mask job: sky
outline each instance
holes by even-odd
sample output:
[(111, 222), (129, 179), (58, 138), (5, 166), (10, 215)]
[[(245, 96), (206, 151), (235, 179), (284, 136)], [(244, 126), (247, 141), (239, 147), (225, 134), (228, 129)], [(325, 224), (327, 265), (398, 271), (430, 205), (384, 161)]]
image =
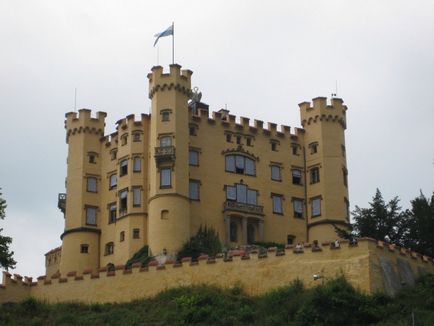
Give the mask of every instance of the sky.
[(403, 209), (422, 191), (429, 196), (434, 190), (434, 1), (340, 0), (261, 1), (257, 0), (217, 1), (67, 0), (0, 0), (0, 187), (7, 204), (6, 219), (0, 222), (1, 234), (13, 237), (12, 249), (18, 264), (12, 272), (35, 277), (45, 274), (44, 253), (61, 244), (60, 237), (64, 227), (63, 215), (57, 208), (57, 194), (65, 191), (67, 146), (65, 142), (64, 115), (75, 108), (74, 92), (77, 88), (76, 107), (108, 112), (106, 134), (115, 131), (115, 121), (130, 114), (149, 113), (150, 104), (146, 74), (157, 64), (167, 67), (171, 62), (171, 37), (162, 38), (154, 49), (154, 36), (175, 22), (175, 62), (193, 71), (192, 86), (198, 86), (212, 112), (226, 107), (235, 115), (300, 127), (298, 103), (337, 92), (348, 107), (346, 141), (351, 206), (367, 207), (378, 186), (386, 200), (399, 196)]

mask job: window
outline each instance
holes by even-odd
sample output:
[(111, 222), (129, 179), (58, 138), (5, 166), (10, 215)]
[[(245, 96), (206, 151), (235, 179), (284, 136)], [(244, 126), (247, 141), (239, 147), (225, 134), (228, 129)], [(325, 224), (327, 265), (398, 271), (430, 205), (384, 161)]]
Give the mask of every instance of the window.
[(119, 192), (119, 212), (122, 216), (123, 215), (127, 212), (127, 205), (128, 189), (124, 189)]
[(94, 177), (87, 177), (87, 191), (90, 192), (97, 192), (97, 179)]
[(273, 213), (278, 214), (283, 214), (282, 200), (282, 196), (281, 195), (273, 194), (272, 193), (272, 197)]
[(197, 134), (197, 127), (195, 126), (189, 126), (189, 135), (192, 136), (196, 136)]
[(137, 156), (136, 155), (133, 159), (133, 172), (140, 172), (141, 170), (141, 157)]
[(172, 137), (170, 136), (164, 136), (160, 138), (160, 147), (168, 147), (172, 145)]
[(346, 169), (344, 167), (343, 172), (343, 182), (345, 186), (348, 186), (348, 173)]
[(346, 155), (346, 149), (344, 145), (341, 145), (342, 155), (344, 158)]
[(295, 236), (293, 235), (287, 235), (287, 243), (288, 245), (292, 245), (294, 242), (294, 240)]
[(237, 184), (234, 186), (226, 186), (226, 196), (227, 200), (234, 201), (241, 203), (245, 203), (253, 205), (257, 205), (257, 191), (253, 189), (248, 188), (247, 185), (241, 184)]
[(344, 202), (345, 214), (346, 214), (345, 216), (348, 221), (349, 221), (350, 217), (350, 206), (349, 202), (347, 198), (344, 198)]
[(236, 136), (236, 142), (237, 144), (241, 144), (241, 136)]
[(167, 220), (168, 218), (169, 220), (169, 211), (167, 210), (162, 210), (161, 213), (161, 219)]
[(161, 168), (160, 173), (160, 188), (169, 187), (171, 187), (171, 168)]
[(281, 167), (276, 165), (272, 165), (271, 168), (271, 179), (275, 181), (281, 181)]
[(196, 180), (190, 180), (189, 183), (189, 198), (192, 200), (199, 200), (199, 192), (200, 182)]
[(241, 155), (227, 155), (225, 159), (225, 170), (228, 172), (233, 172), (235, 173), (249, 175), (254, 176), (255, 174), (255, 164), (254, 160), (251, 159)]
[(88, 162), (92, 164), (96, 164), (96, 160), (97, 154), (92, 152), (88, 153)]
[(86, 224), (91, 225), (96, 225), (96, 218), (97, 208), (95, 207), (86, 207)]
[(117, 215), (117, 207), (116, 203), (113, 203), (109, 204), (109, 217), (108, 224), (115, 223)]
[(134, 229), (133, 230), (133, 239), (139, 239), (140, 237), (140, 229), (136, 228)]
[(272, 141), (270, 142), (271, 146), (271, 150), (274, 151), (278, 151), (277, 146), (278, 146), (278, 142), (276, 141)]
[(117, 176), (116, 174), (112, 174), (111, 176), (110, 174), (109, 181), (109, 190), (110, 190), (116, 187), (117, 185)]
[(168, 121), (170, 120), (170, 116), (171, 110), (169, 109), (164, 109), (166, 110), (162, 110), (160, 111), (161, 117), (161, 121)]
[(319, 197), (315, 198), (314, 197), (311, 201), (312, 218), (313, 217), (320, 216), (321, 214), (321, 198)]
[(189, 165), (194, 166), (198, 166), (199, 164), (199, 155), (198, 151), (192, 150), (190, 150), (189, 153)]
[(230, 134), (226, 134), (226, 141), (230, 143), (232, 142), (232, 135)]
[(124, 159), (120, 161), (120, 176), (123, 176), (128, 174), (128, 159)]
[(236, 222), (231, 222), (230, 225), (230, 241), (232, 242), (236, 242), (237, 240), (237, 226)]
[(310, 183), (313, 184), (318, 183), (320, 180), (319, 168), (317, 167), (310, 169)]
[(133, 142), (140, 142), (141, 140), (141, 133), (139, 132), (134, 132), (133, 135)]
[(299, 218), (303, 218), (303, 200), (299, 199), (293, 199), (292, 204), (293, 202), (293, 209), (294, 217)]
[(110, 152), (111, 160), (115, 160), (117, 157), (117, 149), (114, 149)]
[(252, 146), (252, 138), (248, 137), (247, 139), (246, 137), (246, 142), (247, 146)]
[(296, 185), (301, 185), (302, 183), (302, 175), (301, 170), (297, 169), (293, 169), (292, 172), (292, 183)]
[(89, 247), (88, 244), (81, 244), (80, 247), (80, 253), (85, 254), (89, 253), (88, 252)]
[(125, 231), (121, 231), (120, 234), (120, 242), (123, 242), (125, 239)]
[(318, 143), (316, 142), (309, 144), (310, 152), (312, 154), (314, 154), (318, 152)]
[(299, 146), (296, 144), (292, 144), (291, 146), (292, 150), (292, 154), (295, 155), (299, 155), (298, 152)]
[(133, 207), (140, 207), (141, 205), (141, 188), (139, 187), (133, 187)]
[(110, 242), (105, 245), (105, 255), (110, 255), (114, 253), (114, 246), (113, 242)]
[(121, 137), (121, 145), (125, 145), (127, 144), (128, 134), (123, 134)]

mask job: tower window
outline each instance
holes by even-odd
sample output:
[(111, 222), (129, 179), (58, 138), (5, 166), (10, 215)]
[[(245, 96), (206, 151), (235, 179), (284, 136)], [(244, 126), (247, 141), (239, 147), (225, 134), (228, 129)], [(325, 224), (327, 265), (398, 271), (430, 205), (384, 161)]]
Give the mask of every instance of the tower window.
[(167, 188), (171, 187), (171, 169), (170, 167), (166, 168), (168, 167), (164, 168), (161, 168), (160, 173), (160, 188)]
[(281, 181), (281, 167), (277, 165), (272, 165), (271, 168), (271, 179), (275, 181)]
[(96, 164), (97, 154), (93, 152), (89, 152), (91, 153), (88, 153), (88, 162), (91, 164)]
[(139, 239), (140, 237), (140, 229), (136, 228), (134, 229), (133, 230), (133, 239)]
[(343, 170), (343, 182), (345, 186), (348, 186), (348, 173), (346, 169), (344, 167)]
[(189, 128), (189, 135), (192, 136), (196, 136), (197, 134), (197, 128), (198, 130), (197, 126), (193, 125), (190, 125)]
[(87, 192), (97, 192), (97, 179), (94, 177), (87, 177)]
[(90, 206), (86, 207), (86, 224), (91, 225), (95, 225), (97, 224), (96, 221), (97, 208), (95, 207), (88, 207)]
[(344, 198), (345, 210), (345, 214), (346, 214), (345, 216), (348, 221), (349, 221), (350, 217), (350, 204), (347, 198)]
[(293, 199), (292, 204), (293, 202), (293, 211), (294, 217), (299, 218), (303, 218), (303, 200), (301, 199)]
[(319, 168), (317, 167), (310, 169), (310, 183), (313, 184), (318, 183), (320, 180), (320, 175)]
[(115, 223), (117, 215), (117, 207), (116, 203), (113, 203), (109, 205), (109, 217), (108, 224)]
[(80, 253), (85, 254), (89, 253), (88, 252), (89, 247), (88, 244), (81, 244), (80, 247)]
[(120, 215), (124, 215), (127, 211), (127, 205), (128, 189), (124, 189), (124, 190), (119, 191), (119, 211)]
[(292, 172), (292, 183), (296, 185), (301, 185), (302, 183), (302, 175), (301, 170), (297, 169), (293, 169)]
[(196, 180), (190, 180), (189, 183), (189, 198), (192, 200), (199, 200), (200, 198), (199, 194), (200, 182)]
[(140, 207), (141, 205), (141, 188), (139, 187), (133, 187), (133, 207)]
[(248, 137), (247, 136), (246, 141), (247, 146), (252, 146), (252, 138)]
[(110, 242), (105, 245), (105, 255), (112, 255), (114, 252), (114, 246), (113, 242)]
[(317, 198), (312, 198), (311, 203), (312, 217), (316, 217), (321, 215), (321, 198), (319, 197), (315, 197)]
[(128, 159), (124, 159), (120, 161), (120, 176), (123, 176), (128, 174)]
[(117, 149), (114, 149), (110, 152), (111, 160), (115, 160), (117, 157)]
[(299, 147), (300, 146), (296, 144), (292, 144), (291, 149), (292, 147), (292, 154), (295, 155), (299, 155), (298, 153)]
[(199, 164), (199, 155), (198, 151), (194, 150), (189, 150), (189, 165), (194, 166), (198, 166)]
[(344, 158), (346, 155), (346, 150), (345, 145), (341, 145), (342, 155)]
[(112, 174), (111, 176), (110, 174), (109, 183), (109, 190), (110, 190), (116, 187), (117, 185), (117, 176), (116, 174)]
[(283, 199), (282, 195), (276, 194), (272, 194), (271, 197), (272, 198), (273, 212), (275, 214), (283, 214), (283, 210), (282, 199)]
[(133, 142), (140, 142), (141, 140), (141, 133), (139, 132), (134, 132), (133, 135)]
[(161, 121), (166, 122), (166, 121), (170, 121), (170, 117), (171, 109), (165, 109), (160, 111), (161, 117)]
[(120, 234), (120, 242), (123, 242), (125, 239), (125, 231), (121, 231)]
[(140, 172), (141, 170), (141, 157), (137, 156), (136, 155), (133, 159), (133, 172)]
[(273, 142), (271, 144), (271, 150), (273, 151), (277, 151), (277, 144)]
[(121, 145), (125, 145), (127, 144), (128, 134), (125, 134), (121, 136)]
[(310, 153), (313, 154), (314, 154), (318, 152), (318, 142), (314, 142), (310, 144), (309, 143)]

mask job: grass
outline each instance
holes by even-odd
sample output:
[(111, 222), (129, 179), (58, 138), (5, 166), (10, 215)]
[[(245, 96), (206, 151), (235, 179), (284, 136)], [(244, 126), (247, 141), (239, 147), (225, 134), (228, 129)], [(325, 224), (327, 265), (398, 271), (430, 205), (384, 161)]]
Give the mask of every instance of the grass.
[(272, 291), (260, 296), (248, 296), (241, 287), (225, 289), (202, 285), (167, 290), (152, 298), (117, 304), (89, 304), (70, 303), (48, 304), (30, 298), (20, 303), (0, 305), (0, 325), (262, 325), (410, 325), (413, 313), (416, 325), (434, 325), (434, 275), (428, 275), (418, 281), (414, 288), (403, 290), (394, 298), (381, 294), (366, 295), (353, 288), (342, 276), (312, 289), (306, 289), (301, 281), (297, 280), (287, 286)]

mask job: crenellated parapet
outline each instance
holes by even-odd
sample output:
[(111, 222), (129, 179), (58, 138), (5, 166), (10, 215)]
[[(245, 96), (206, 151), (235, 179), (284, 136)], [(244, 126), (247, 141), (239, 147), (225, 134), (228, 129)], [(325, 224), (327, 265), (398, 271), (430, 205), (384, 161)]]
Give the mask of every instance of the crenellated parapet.
[(96, 113), (96, 117), (91, 117), (91, 110), (87, 109), (79, 109), (78, 114), (75, 112), (70, 112), (65, 114), (66, 143), (68, 143), (70, 135), (73, 135), (83, 133), (96, 134), (94, 135), (104, 136), (105, 121), (106, 113), (100, 111)]
[(346, 130), (346, 113), (347, 109), (346, 105), (343, 105), (343, 100), (339, 98), (331, 98), (330, 103), (331, 104), (327, 104), (327, 97), (317, 97), (312, 100), (312, 103), (308, 102), (303, 102), (299, 104), (301, 116), (301, 123), (304, 128), (312, 123), (315, 123), (319, 121), (327, 121), (338, 122)]
[(150, 70), (153, 72), (148, 74), (149, 84), (149, 97), (151, 100), (156, 92), (163, 92), (166, 90), (170, 90), (174, 89), (179, 92), (189, 97), (191, 94), (191, 75), (194, 73), (190, 70), (181, 70), (181, 66), (177, 64), (171, 64), (170, 67), (170, 73), (163, 73), (163, 66), (155, 66)]

